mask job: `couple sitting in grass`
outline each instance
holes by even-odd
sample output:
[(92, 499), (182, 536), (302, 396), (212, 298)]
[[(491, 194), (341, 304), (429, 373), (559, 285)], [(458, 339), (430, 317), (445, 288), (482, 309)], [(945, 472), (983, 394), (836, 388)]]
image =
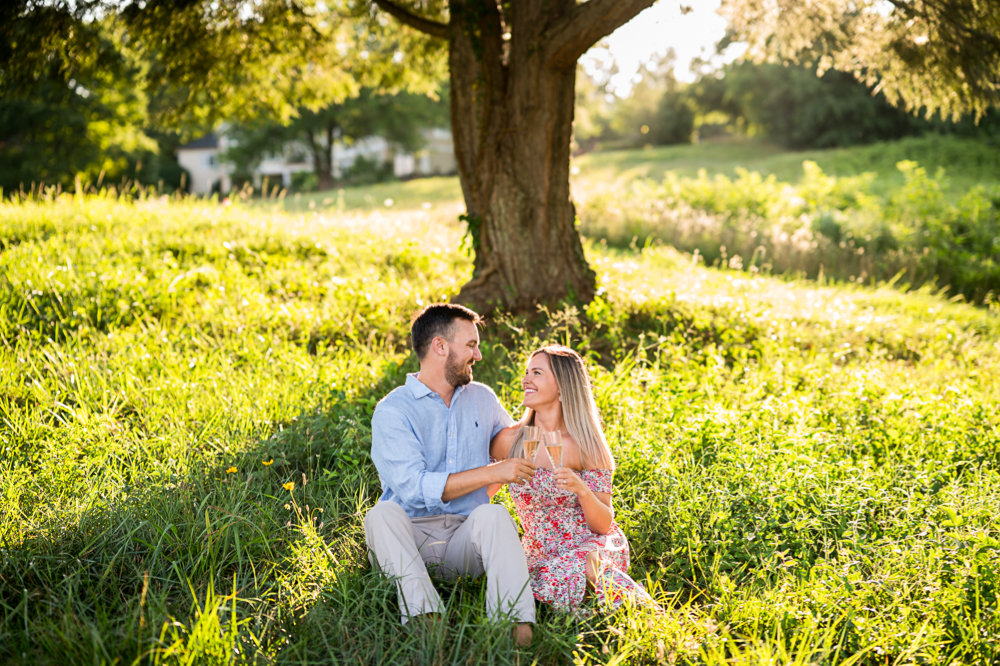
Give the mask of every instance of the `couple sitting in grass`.
[[(611, 496), (614, 461), (604, 437), (582, 357), (567, 347), (547, 346), (532, 353), (522, 380), (525, 413), (516, 424), (489, 387), (472, 381), (472, 366), (480, 359), (477, 313), (453, 304), (433, 304), (416, 313), (410, 332), (421, 370), (378, 403), (372, 421), (372, 456), (380, 476), (384, 494), (363, 520), (372, 563), (397, 581), (403, 623), (419, 616), (422, 622), (438, 620), (445, 609), (431, 582), (427, 568), (442, 578), (487, 575), (486, 603), (490, 618), (512, 617), (514, 638), (522, 645), (531, 640), (536, 599), (566, 611), (576, 611), (588, 595), (612, 608), (628, 597), (653, 605), (647, 592), (627, 575), (629, 560), (627, 539), (614, 521)], [(564, 453), (556, 465), (542, 446), (532, 462), (525, 454), (524, 437), (527, 426), (561, 434)], [(525, 532), (522, 541), (508, 510), (489, 499), (507, 483)]]

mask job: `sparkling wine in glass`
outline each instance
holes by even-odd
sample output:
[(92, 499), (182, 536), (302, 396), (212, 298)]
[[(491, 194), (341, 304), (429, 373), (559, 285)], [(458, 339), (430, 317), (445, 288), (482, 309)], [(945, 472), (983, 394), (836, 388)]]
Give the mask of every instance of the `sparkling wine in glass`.
[(540, 437), (540, 429), (536, 426), (524, 426), (524, 435), (523, 440), (525, 457), (529, 462), (534, 463), (539, 445)]
[(562, 458), (563, 446), (561, 432), (557, 431), (545, 432), (542, 437), (546, 451), (553, 464), (554, 469), (562, 466)]

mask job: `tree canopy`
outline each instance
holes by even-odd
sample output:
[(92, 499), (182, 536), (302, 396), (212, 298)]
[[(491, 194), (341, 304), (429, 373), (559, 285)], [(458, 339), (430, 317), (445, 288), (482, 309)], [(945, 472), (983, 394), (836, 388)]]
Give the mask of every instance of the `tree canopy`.
[(193, 123), (210, 124), (221, 119), (251, 119), (266, 115), (288, 121), (299, 108), (317, 109), (356, 96), (364, 86), (391, 92), (432, 90), (442, 78), (445, 66), (443, 45), (395, 23), (362, 4), (334, 0), (15, 0), (1, 9), (2, 35), (0, 42), (0, 83), (6, 96), (26, 93), (38, 78), (55, 74), (67, 80), (95, 70), (117, 71), (96, 45), (109, 25), (116, 30), (121, 49), (144, 61), (141, 86), (159, 101), (157, 121), (174, 124)]
[(22, 183), (26, 186), (33, 180), (68, 184), (78, 174), (95, 181), (103, 175), (116, 181), (122, 174), (145, 170), (153, 178), (158, 177), (156, 162), (157, 143), (143, 131), (147, 120), (148, 101), (141, 85), (135, 85), (143, 77), (142, 64), (118, 45), (119, 35), (109, 22), (95, 22), (87, 27), (82, 39), (87, 51), (86, 59), (70, 61), (73, 65), (62, 71), (57, 60), (35, 63), (35, 75), (6, 88), (0, 99), (0, 187), (15, 189)]
[(957, 119), (966, 112), (980, 117), (990, 108), (1000, 107), (1000, 3), (983, 0), (768, 0), (723, 0), (720, 11), (728, 21), (732, 39), (749, 42), (748, 57), (760, 61), (796, 62), (817, 65), (820, 73), (832, 68), (851, 73), (885, 96), (889, 102), (912, 112), (937, 113)]
[(356, 97), (366, 88), (391, 93), (403, 90), (431, 92), (438, 88), (445, 69), (443, 46), (366, 9), (342, 2), (263, 0), (15, 0), (0, 5), (0, 187), (11, 189), (35, 180), (69, 185), (78, 174), (94, 182), (102, 173), (106, 180), (134, 179), (154, 184), (163, 176), (177, 184), (180, 169), (168, 154), (178, 143), (213, 129), (222, 120), (253, 124), (285, 125)]

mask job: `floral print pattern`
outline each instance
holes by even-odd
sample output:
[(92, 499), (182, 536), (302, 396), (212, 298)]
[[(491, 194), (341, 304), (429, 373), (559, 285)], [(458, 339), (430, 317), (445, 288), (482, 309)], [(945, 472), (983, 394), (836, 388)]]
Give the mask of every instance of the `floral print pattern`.
[[(556, 487), (552, 470), (538, 467), (531, 482), (525, 485), (510, 484), (509, 488), (524, 530), (522, 545), (525, 550), (535, 598), (564, 611), (578, 611), (585, 595), (587, 583), (585, 568), (587, 555), (594, 550), (600, 552), (601, 564), (593, 594), (599, 605), (616, 608), (628, 597), (656, 606), (644, 588), (628, 576), (629, 550), (627, 539), (618, 525), (613, 522), (608, 535), (596, 534), (589, 528), (578, 498), (575, 494)], [(596, 469), (576, 472), (594, 492), (611, 493), (613, 471)]]

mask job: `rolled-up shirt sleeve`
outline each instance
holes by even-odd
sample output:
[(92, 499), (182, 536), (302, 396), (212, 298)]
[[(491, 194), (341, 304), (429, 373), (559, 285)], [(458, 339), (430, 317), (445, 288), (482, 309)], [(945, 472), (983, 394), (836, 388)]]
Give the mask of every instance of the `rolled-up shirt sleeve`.
[(372, 421), (372, 458), (382, 481), (405, 506), (425, 509), (430, 512), (446, 512), (450, 503), (442, 501), (442, 495), (449, 476), (448, 472), (427, 472), (423, 448), (407, 418), (393, 408), (376, 408)]

